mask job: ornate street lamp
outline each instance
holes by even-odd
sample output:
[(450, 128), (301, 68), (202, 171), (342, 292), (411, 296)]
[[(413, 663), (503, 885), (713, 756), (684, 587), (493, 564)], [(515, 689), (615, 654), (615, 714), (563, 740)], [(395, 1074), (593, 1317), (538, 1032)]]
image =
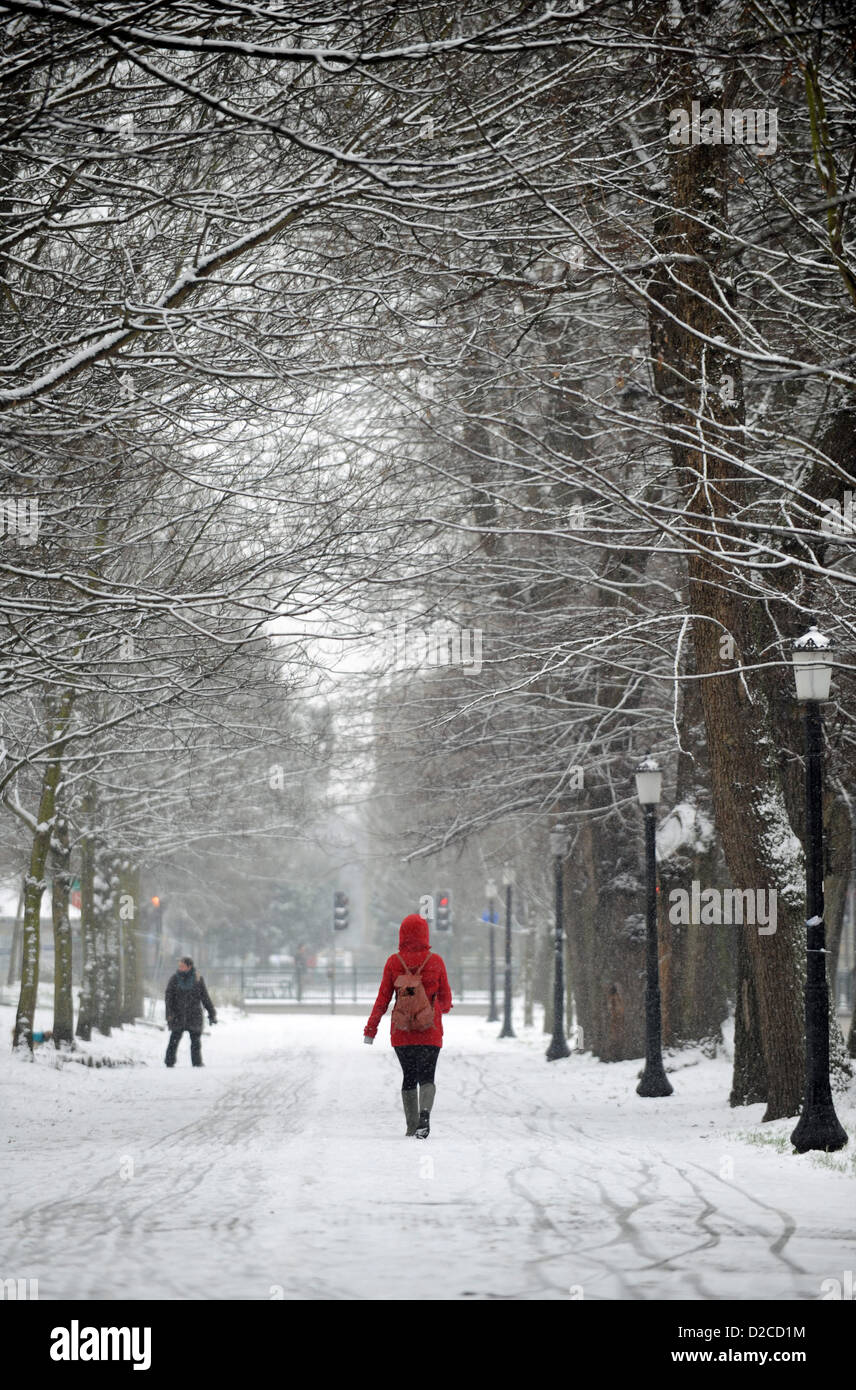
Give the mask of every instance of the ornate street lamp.
[(554, 862), (555, 888), (555, 935), (553, 1036), (546, 1053), (547, 1060), (551, 1061), (570, 1056), (570, 1051), (564, 1034), (564, 975), (563, 890), (563, 866), (569, 850), (570, 838), (564, 823), (557, 823), (550, 830), (550, 846)]
[(835, 1112), (829, 1080), (829, 999), (826, 964), (823, 880), (822, 768), (822, 722), (820, 703), (830, 697), (833, 645), (813, 624), (809, 631), (792, 644), (797, 700), (805, 705), (806, 891), (807, 962), (805, 991), (806, 1069), (805, 1090), (801, 1117), (790, 1139), (799, 1153), (811, 1150), (835, 1151), (845, 1146), (849, 1139)]
[(503, 1026), (499, 1038), (515, 1037), (512, 1025), (511, 1009), (512, 1003), (512, 892), (514, 881), (514, 872), (510, 866), (503, 866), (502, 881), (506, 891), (505, 969), (504, 992), (504, 1017)]
[(660, 800), (662, 775), (659, 765), (653, 757), (649, 755), (636, 767), (635, 774), (638, 798), (645, 817), (646, 875), (647, 901), (646, 930), (647, 969), (645, 1002), (646, 1022), (646, 1058), (645, 1067), (637, 1089), (637, 1094), (644, 1097), (664, 1097), (673, 1094), (673, 1089), (665, 1074), (662, 1053), (656, 888), (655, 831), (656, 807)]
[(488, 902), (487, 919), (489, 923), (489, 1011), (487, 1022), (494, 1022), (499, 1021), (496, 1009), (496, 980), (494, 926), (498, 919), (494, 905), (497, 894), (497, 889), (493, 879), (489, 879), (485, 888), (485, 894)]

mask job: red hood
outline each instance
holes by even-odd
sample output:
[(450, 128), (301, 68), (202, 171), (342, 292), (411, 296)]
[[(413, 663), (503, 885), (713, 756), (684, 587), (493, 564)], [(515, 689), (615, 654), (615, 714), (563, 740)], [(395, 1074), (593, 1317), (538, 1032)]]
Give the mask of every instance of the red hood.
[(427, 920), (417, 914), (411, 914), (404, 918), (401, 924), (399, 938), (399, 949), (416, 951), (429, 949), (429, 928)]

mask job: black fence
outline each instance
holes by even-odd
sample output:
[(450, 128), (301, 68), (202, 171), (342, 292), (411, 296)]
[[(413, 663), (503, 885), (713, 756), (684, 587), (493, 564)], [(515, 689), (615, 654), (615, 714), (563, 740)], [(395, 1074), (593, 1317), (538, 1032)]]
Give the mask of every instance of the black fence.
[[(272, 968), (208, 967), (203, 973), (209, 990), (222, 996), (225, 1001), (288, 1003), (298, 1004), (339, 1002), (371, 1005), (376, 999), (383, 967), (347, 966), (337, 965), (334, 973), (325, 967), (298, 969), (294, 967)], [(489, 971), (476, 963), (450, 971), (450, 983), (456, 1002), (486, 1003), (489, 998)], [(504, 975), (497, 972), (496, 990), (498, 999), (503, 987)]]

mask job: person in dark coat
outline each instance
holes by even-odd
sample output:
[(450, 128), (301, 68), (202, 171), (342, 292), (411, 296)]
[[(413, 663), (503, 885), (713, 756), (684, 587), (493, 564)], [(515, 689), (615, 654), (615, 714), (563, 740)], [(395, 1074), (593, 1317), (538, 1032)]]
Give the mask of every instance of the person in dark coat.
[(203, 1006), (212, 1025), (216, 1023), (216, 1013), (202, 977), (197, 975), (191, 957), (183, 957), (178, 963), (177, 971), (168, 982), (165, 995), (166, 1020), (170, 1035), (165, 1060), (166, 1067), (174, 1067), (179, 1042), (184, 1031), (189, 1031), (192, 1066), (203, 1067), (201, 1051), (201, 1036), (203, 1025)]
[(442, 1016), (452, 1009), (452, 997), (445, 965), (441, 957), (430, 950), (428, 920), (417, 914), (410, 914), (402, 920), (399, 936), (399, 952), (387, 958), (377, 999), (364, 1031), (364, 1042), (373, 1043), (380, 1021), (396, 991), (395, 982), (405, 969), (416, 970), (423, 966), (421, 978), (428, 1001), (433, 1007), (433, 1023), (426, 1030), (413, 1032), (391, 1026), (391, 1042), (402, 1068), (402, 1099), (406, 1122), (406, 1135), (426, 1138), (430, 1130), (429, 1118), (435, 1098), (435, 1069), (443, 1041)]

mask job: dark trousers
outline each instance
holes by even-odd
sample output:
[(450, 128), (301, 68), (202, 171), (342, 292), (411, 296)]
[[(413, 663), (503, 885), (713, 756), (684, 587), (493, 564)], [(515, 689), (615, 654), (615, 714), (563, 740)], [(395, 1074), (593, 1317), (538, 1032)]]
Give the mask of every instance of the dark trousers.
[(201, 1041), (201, 1031), (180, 1029), (171, 1031), (165, 1059), (166, 1065), (171, 1067), (175, 1064), (178, 1045), (185, 1030), (190, 1033), (191, 1061), (194, 1066), (202, 1066)]
[(440, 1050), (439, 1046), (421, 1045), (396, 1046), (395, 1051), (403, 1070), (402, 1091), (413, 1089), (420, 1084), (433, 1083), (435, 1070)]

